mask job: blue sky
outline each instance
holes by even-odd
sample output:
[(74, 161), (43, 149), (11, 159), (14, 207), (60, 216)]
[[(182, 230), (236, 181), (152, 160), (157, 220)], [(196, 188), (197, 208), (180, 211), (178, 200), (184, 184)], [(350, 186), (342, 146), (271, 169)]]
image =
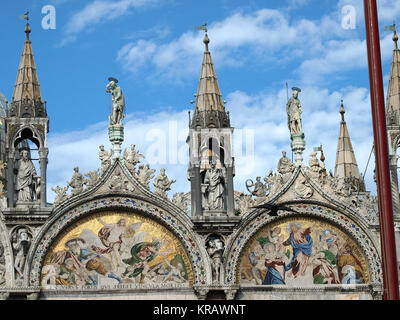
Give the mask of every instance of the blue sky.
[[(30, 9), (31, 39), (43, 97), (46, 101), (50, 118), (48, 186), (63, 185), (71, 176), (76, 164), (82, 173), (99, 168), (98, 147), (101, 143), (110, 148), (107, 135), (108, 99), (105, 88), (109, 75), (118, 78), (126, 98), (127, 108), (125, 148), (134, 143), (154, 168), (166, 167), (168, 175), (177, 180), (172, 192), (189, 191), (189, 184), (186, 178), (187, 163), (186, 159), (187, 111), (194, 107), (189, 103), (196, 91), (204, 47), (202, 41), (203, 33), (195, 30), (195, 26), (208, 22), (211, 53), (222, 93), (231, 115), (231, 123), (237, 130), (236, 150), (246, 149), (245, 141), (254, 141), (254, 152), (249, 154), (250, 158), (237, 156), (235, 189), (243, 191), (245, 179), (267, 174), (270, 169), (274, 170), (283, 150), (290, 151), (290, 141), (285, 110), (286, 96), (285, 83), (302, 88), (300, 97), (303, 107), (303, 124), (307, 146), (304, 156), (306, 164), (313, 147), (323, 145), (328, 169), (334, 170), (340, 119), (340, 100), (344, 99), (346, 118), (360, 170), (364, 171), (372, 145), (372, 132), (363, 10), (361, 0), (318, 0), (254, 1), (234, 0), (209, 1), (167, 0), (98, 0), (94, 1), (62, 0), (36, 0), (32, 1), (4, 2), (0, 12), (1, 40), (0, 61), (0, 90), (10, 101), (24, 40), (24, 22), (17, 17)], [(393, 47), (392, 34), (382, 29), (400, 18), (400, 2), (381, 0), (379, 4), (383, 73), (386, 87)], [(42, 7), (51, 4), (56, 10), (56, 30), (42, 29)], [(342, 28), (342, 7), (352, 5), (355, 11), (355, 29)], [(376, 193), (372, 179), (373, 161), (367, 170), (366, 179), (368, 189)], [(155, 145), (166, 142), (165, 154), (157, 153)]]

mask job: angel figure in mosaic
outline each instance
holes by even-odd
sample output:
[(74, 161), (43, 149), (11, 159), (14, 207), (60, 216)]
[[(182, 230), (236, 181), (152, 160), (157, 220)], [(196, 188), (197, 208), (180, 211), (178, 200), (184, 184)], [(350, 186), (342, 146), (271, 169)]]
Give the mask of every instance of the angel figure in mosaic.
[(160, 251), (162, 247), (166, 246), (170, 243), (167, 241), (162, 241), (156, 238), (155, 238), (150, 242), (141, 242), (134, 245), (131, 249), (131, 257), (127, 259), (123, 259), (123, 262), (128, 265), (121, 277), (126, 277), (130, 278), (136, 282), (143, 283), (143, 281), (150, 269), (149, 264), (157, 256), (167, 255), (172, 251), (172, 247), (165, 251)]
[(96, 219), (104, 226), (98, 231), (98, 236), (104, 248), (94, 245), (91, 246), (92, 250), (100, 254), (110, 254), (111, 260), (112, 270), (116, 271), (120, 266), (124, 266), (120, 253), (122, 244), (125, 238), (131, 236), (139, 230), (142, 224), (143, 223), (137, 223), (126, 226), (126, 219), (122, 218), (115, 223), (110, 224), (105, 222), (100, 218)]
[(164, 258), (164, 261), (168, 269), (169, 270), (164, 279), (164, 282), (169, 281), (177, 283), (182, 283), (186, 282), (183, 261), (179, 262), (175, 265), (174, 265), (171, 260), (171, 264), (167, 259)]

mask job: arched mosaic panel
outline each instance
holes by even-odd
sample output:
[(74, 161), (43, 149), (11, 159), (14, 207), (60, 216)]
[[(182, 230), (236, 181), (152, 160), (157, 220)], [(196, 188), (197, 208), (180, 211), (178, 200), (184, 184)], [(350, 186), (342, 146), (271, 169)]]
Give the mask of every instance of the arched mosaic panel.
[(126, 213), (115, 211), (109, 211), (92, 214), (78, 221), (64, 230), (52, 244), (44, 260), (41, 277), (41, 287), (62, 285), (67, 286), (106, 285), (133, 283), (182, 283), (193, 284), (193, 273), (189, 258), (180, 241), (166, 228), (153, 220), (134, 213)]
[(247, 243), (240, 258), (237, 279), (241, 284), (264, 285), (275, 284), (293, 286), (306, 286), (318, 284), (364, 284), (369, 283), (369, 272), (365, 256), (355, 242), (347, 235), (335, 226), (325, 221), (307, 217), (295, 217), (276, 221), (261, 228)]
[[(225, 280), (227, 284), (238, 283), (245, 284), (241, 280), (241, 264), (246, 255), (250, 254), (249, 249), (252, 244), (256, 246), (256, 234), (267, 228), (284, 221), (291, 221), (296, 222), (296, 219), (310, 219), (323, 225), (340, 235), (354, 248), (356, 249), (362, 262), (362, 270), (369, 273), (368, 282), (364, 276), (362, 281), (372, 284), (377, 284), (382, 283), (382, 274), (380, 258), (379, 254), (377, 250), (378, 245), (374, 241), (373, 235), (369, 233), (345, 214), (320, 204), (303, 204), (289, 203), (284, 205), (294, 211), (280, 211), (278, 216), (270, 216), (268, 210), (261, 213), (254, 212), (254, 217), (247, 223), (239, 228), (228, 245), (225, 255), (226, 262), (225, 273)], [(262, 282), (264, 282), (263, 274), (261, 274)], [(288, 265), (291, 260), (291, 255), (289, 257)], [(290, 234), (285, 231), (288, 238)], [(290, 249), (290, 243), (286, 248)], [(315, 282), (313, 278), (311, 285)], [(281, 228), (282, 235), (284, 229)], [(316, 278), (316, 282), (320, 281)], [(292, 255), (293, 249), (290, 252)]]
[[(28, 258), (30, 263), (29, 282), (30, 286), (40, 286), (43, 281), (43, 273), (58, 272), (57, 268), (53, 270), (42, 270), (44, 266), (49, 265), (50, 252), (54, 253), (68, 248), (66, 235), (86, 219), (90, 220), (93, 216), (96, 221), (92, 227), (92, 232), (99, 240), (95, 246), (104, 249), (106, 241), (100, 239), (98, 229), (102, 224), (95, 218), (103, 212), (114, 214), (116, 218), (106, 218), (102, 219), (105, 224), (117, 223), (126, 213), (130, 218), (125, 217), (127, 226), (137, 223), (143, 222), (137, 233), (146, 232), (150, 235), (145, 237), (143, 242), (154, 243), (153, 248), (146, 248), (151, 251), (164, 252), (170, 249), (156, 234), (165, 234), (164, 239), (170, 238), (175, 245), (174, 251), (177, 255), (181, 254), (183, 263), (179, 257), (175, 259), (170, 255), (167, 260), (171, 267), (162, 259), (166, 273), (176, 267), (183, 270), (187, 278), (182, 285), (186, 286), (186, 283), (197, 285), (206, 283), (206, 270), (203, 257), (207, 254), (197, 243), (188, 226), (171, 214), (146, 201), (124, 197), (115, 196), (88, 201), (81, 204), (72, 209), (60, 212), (53, 216), (37, 237), (33, 244)], [(151, 259), (152, 263), (148, 259), (147, 264), (154, 268), (153, 259), (157, 262), (167, 254), (157, 254)], [(76, 240), (79, 246), (87, 246), (86, 241)], [(152, 232), (146, 231), (146, 225), (151, 225), (155, 228)], [(125, 277), (134, 278), (139, 275), (133, 275), (129, 270)], [(118, 279), (114, 279), (106, 274), (113, 282), (112, 286), (118, 283)], [(96, 274), (95, 265), (90, 272)], [(139, 254), (140, 249), (138, 244), (135, 250)], [(128, 251), (132, 252), (132, 247), (138, 243), (134, 243)], [(103, 262), (106, 270), (109, 264)], [(44, 280), (49, 286), (51, 280)], [(97, 279), (104, 277), (103, 275), (97, 275)], [(127, 262), (129, 269), (134, 268)], [(100, 234), (107, 234), (106, 229)], [(129, 262), (134, 264), (135, 258)], [(80, 238), (75, 232), (75, 238)], [(70, 259), (67, 263), (72, 264)], [(133, 281), (140, 281), (139, 278)], [(182, 245), (178, 247), (178, 242)], [(103, 271), (100, 266), (99, 271)], [(181, 250), (185, 251), (183, 255)], [(142, 254), (138, 255), (144, 258)]]

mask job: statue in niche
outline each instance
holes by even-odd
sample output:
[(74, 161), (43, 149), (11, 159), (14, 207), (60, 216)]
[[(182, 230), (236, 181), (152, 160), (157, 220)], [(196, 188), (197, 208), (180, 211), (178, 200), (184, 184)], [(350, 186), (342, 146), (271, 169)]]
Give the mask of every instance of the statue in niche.
[[(246, 180), (246, 186), (247, 190), (251, 193), (251, 195), (256, 197), (255, 202), (256, 206), (257, 205), (261, 203), (266, 200), (266, 195), (268, 190), (268, 186), (262, 182), (261, 183), (261, 178), (262, 177), (258, 176), (255, 183), (250, 179)], [(251, 187), (255, 188), (251, 191), (250, 189)], [(248, 182), (252, 182), (249, 185)]]
[(20, 154), (22, 156), (18, 162), (17, 174), (16, 185), (16, 189), (18, 194), (17, 197), (17, 201), (21, 201), (26, 202), (32, 201), (36, 197), (37, 181), (38, 177), (34, 166), (32, 162), (28, 157), (29, 153), (27, 149), (23, 149)]
[(139, 182), (143, 184), (145, 187), (149, 189), (150, 187), (150, 179), (153, 179), (154, 177), (155, 169), (150, 169), (149, 164), (144, 165), (140, 165), (138, 169), (138, 178)]
[(15, 252), (14, 268), (17, 273), (18, 277), (22, 279), (23, 277), (23, 270), (25, 265), (26, 257), (27, 254), (30, 246), (30, 237), (27, 229), (25, 228), (20, 228), (14, 234), (12, 238), (12, 245)]
[(302, 91), (300, 90), (302, 89), (295, 87), (292, 88), (293, 92), (293, 95), (289, 100), (287, 103), (286, 110), (288, 117), (288, 125), (291, 136), (296, 135), (301, 135), (302, 133), (302, 119), (301, 121), (302, 108), (300, 102), (298, 98), (298, 93)]
[(207, 242), (207, 252), (209, 256), (211, 259), (212, 279), (213, 283), (218, 283), (220, 280), (220, 276), (223, 263), (223, 261), (224, 243), (218, 238), (213, 238)]
[(290, 174), (294, 171), (295, 167), (293, 163), (286, 157), (286, 151), (282, 151), (282, 156), (279, 161), (278, 164), (278, 171), (283, 177), (284, 181), (285, 181), (289, 178)]
[(107, 151), (104, 149), (104, 145), (100, 145), (99, 148), (100, 149), (99, 154), (99, 158), (101, 162), (101, 170), (102, 174), (105, 172), (110, 165), (111, 163), (111, 154)]
[(7, 162), (2, 162), (4, 161), (0, 160), (0, 178), (5, 179), (5, 172), (4, 170), (7, 166)]
[(208, 209), (213, 210), (224, 209), (224, 176), (222, 170), (217, 168), (215, 162), (211, 162), (211, 168), (207, 170), (204, 179), (203, 185), (205, 185), (205, 197), (207, 201)]
[(71, 195), (74, 195), (79, 194), (83, 192), (84, 188), (83, 186), (87, 183), (87, 181), (79, 171), (79, 169), (76, 165), (76, 167), (74, 167), (74, 173), (72, 176), (71, 181), (68, 182), (68, 185), (72, 188), (71, 193)]
[(135, 150), (135, 144), (131, 144), (131, 148), (127, 151), (125, 148), (124, 154), (124, 158), (126, 162), (127, 167), (133, 172), (135, 171), (135, 168), (136, 164), (140, 163), (139, 157), (140, 158), (144, 158), (144, 155)]
[(164, 198), (167, 198), (167, 191), (171, 190), (170, 185), (171, 187), (171, 184), (176, 182), (176, 180), (169, 180), (165, 173), (165, 169), (163, 167), (161, 170), (160, 168), (160, 173), (154, 180), (153, 184), (155, 188), (155, 193)]
[(106, 87), (106, 92), (111, 93), (112, 95), (112, 103), (113, 101), (112, 111), (109, 117), (109, 124), (110, 126), (115, 125), (122, 125), (122, 119), (126, 116), (124, 115), (125, 105), (125, 99), (121, 89), (117, 84), (118, 80), (112, 77), (108, 77), (109, 82)]

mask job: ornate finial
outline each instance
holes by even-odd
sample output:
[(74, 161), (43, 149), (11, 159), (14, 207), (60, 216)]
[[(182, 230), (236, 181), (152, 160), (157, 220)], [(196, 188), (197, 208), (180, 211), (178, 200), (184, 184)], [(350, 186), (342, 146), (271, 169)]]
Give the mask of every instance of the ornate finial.
[(204, 30), (205, 32), (205, 36), (203, 40), (203, 41), (205, 45), (205, 51), (208, 52), (208, 44), (210, 41), (207, 34), (207, 23), (204, 23), (204, 24), (200, 26), (196, 26), (196, 30)]
[(396, 25), (394, 22), (393, 25), (389, 26), (386, 26), (384, 30), (387, 31), (393, 31), (393, 35), (392, 39), (395, 43), (395, 47), (396, 51), (398, 48), (397, 41), (398, 41), (398, 37), (396, 31)]
[(344, 117), (345, 111), (343, 103), (343, 100), (341, 100), (341, 104), (340, 113), (342, 118), (342, 122), (345, 122)]
[(208, 49), (208, 45), (210, 41), (207, 34), (206, 32), (203, 40), (204, 45), (205, 43), (205, 52), (206, 52), (210, 51)]
[(26, 35), (26, 39), (29, 40), (29, 34), (31, 31), (28, 21), (29, 21), (29, 12), (27, 9), (27, 12), (25, 14), (21, 15), (18, 17), (20, 21), (21, 20), (26, 19), (27, 21), (27, 23), (24, 32), (25, 30)]
[(31, 31), (29, 24), (30, 23), (27, 23), (24, 32), (25, 30), (26, 36), (26, 40), (29, 40), (29, 35)]

